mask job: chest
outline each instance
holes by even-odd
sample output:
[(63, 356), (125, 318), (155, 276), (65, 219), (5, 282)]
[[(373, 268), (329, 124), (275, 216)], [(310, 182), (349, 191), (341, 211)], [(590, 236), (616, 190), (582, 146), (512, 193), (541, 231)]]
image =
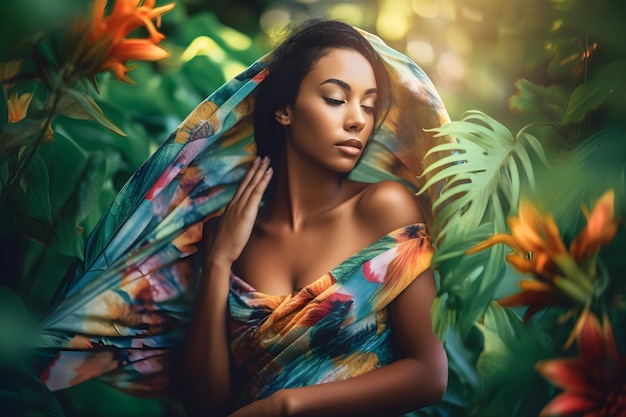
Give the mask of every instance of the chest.
[(275, 295), (288, 294), (311, 283), (371, 243), (374, 239), (356, 225), (339, 222), (332, 222), (329, 224), (306, 228), (298, 232), (254, 233), (240, 257), (233, 266), (234, 273), (240, 277), (257, 290), (266, 294)]

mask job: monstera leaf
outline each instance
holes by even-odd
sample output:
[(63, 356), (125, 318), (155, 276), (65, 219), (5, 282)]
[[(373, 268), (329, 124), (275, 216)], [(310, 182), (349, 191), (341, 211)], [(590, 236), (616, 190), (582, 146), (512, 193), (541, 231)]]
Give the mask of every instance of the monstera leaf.
[(424, 175), (432, 174), (424, 189), (441, 180), (445, 184), (439, 197), (432, 206), (436, 214), (434, 229), (439, 231), (437, 238), (439, 250), (434, 260), (442, 275), (440, 290), (432, 311), (435, 328), (440, 337), (450, 327), (457, 327), (461, 334), (467, 333), (492, 299), (504, 273), (504, 250), (500, 244), (487, 251), (469, 256), (464, 256), (465, 250), (487, 236), (506, 230), (506, 217), (511, 211), (516, 209), (522, 193), (533, 190), (535, 186), (535, 165), (540, 161), (547, 164), (542, 145), (534, 136), (522, 129), (515, 137), (507, 128), (489, 116), (479, 111), (470, 111), (459, 121), (454, 121), (432, 130), (438, 135), (455, 137), (458, 142), (444, 144), (434, 147), (428, 154), (444, 155), (425, 169)]

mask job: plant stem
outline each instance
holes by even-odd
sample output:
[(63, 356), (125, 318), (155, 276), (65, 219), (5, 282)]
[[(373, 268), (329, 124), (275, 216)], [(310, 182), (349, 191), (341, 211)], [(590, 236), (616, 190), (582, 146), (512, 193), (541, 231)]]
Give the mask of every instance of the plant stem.
[(43, 142), (54, 117), (62, 95), (58, 90), (53, 93), (53, 102), (45, 122), (34, 144), (27, 155), (23, 159), (19, 160), (15, 171), (13, 175), (6, 185), (3, 190), (2, 197), (4, 199), (13, 185), (18, 181), (23, 174), (26, 168), (36, 153)]

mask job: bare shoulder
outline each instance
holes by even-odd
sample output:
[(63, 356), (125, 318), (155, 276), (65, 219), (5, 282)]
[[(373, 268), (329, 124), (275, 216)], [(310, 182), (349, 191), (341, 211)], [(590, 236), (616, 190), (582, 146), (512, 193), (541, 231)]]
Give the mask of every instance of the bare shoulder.
[(367, 186), (360, 194), (358, 203), (356, 207), (358, 217), (370, 227), (375, 227), (375, 232), (379, 235), (383, 235), (403, 226), (416, 223), (424, 222), (425, 218), (418, 204), (416, 197), (407, 187), (400, 183), (395, 181), (383, 181)]

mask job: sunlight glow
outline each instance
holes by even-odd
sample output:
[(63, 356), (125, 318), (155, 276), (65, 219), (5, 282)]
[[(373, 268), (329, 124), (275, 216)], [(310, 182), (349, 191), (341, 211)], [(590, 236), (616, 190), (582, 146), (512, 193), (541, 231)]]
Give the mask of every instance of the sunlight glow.
[(181, 62), (187, 62), (199, 55), (205, 55), (211, 57), (212, 60), (216, 62), (224, 62), (227, 56), (223, 49), (211, 38), (207, 36), (199, 36), (194, 39), (180, 56)]
[(328, 11), (330, 17), (336, 19), (342, 20), (357, 26), (361, 26), (363, 24), (365, 15), (364, 11), (363, 6), (360, 6), (355, 3), (338, 3), (330, 7)]
[(470, 54), (473, 48), (473, 43), (471, 39), (467, 34), (461, 27), (455, 26), (450, 26), (446, 29), (445, 36), (446, 42), (449, 49), (460, 54), (465, 55)]
[(412, 7), (415, 13), (425, 18), (434, 18), (438, 16), (440, 12), (439, 3), (437, 0), (412, 0)]
[(422, 64), (429, 64), (433, 62), (435, 57), (434, 49), (427, 39), (409, 39), (406, 46), (408, 56), (412, 59), (417, 63)]
[(437, 65), (437, 70), (442, 78), (453, 82), (462, 80), (464, 78), (466, 71), (466, 66), (462, 58), (452, 51), (447, 51), (440, 55)]
[(232, 79), (246, 69), (246, 66), (236, 61), (230, 60), (224, 64), (222, 68), (222, 72), (227, 80)]
[(260, 16), (259, 25), (273, 43), (277, 43), (280, 36), (283, 32), (286, 25), (292, 20), (289, 12), (287, 9), (279, 8), (273, 8), (266, 11)]
[(481, 11), (470, 7), (464, 6), (460, 8), (460, 13), (463, 18), (468, 21), (479, 23), (484, 21), (484, 16), (482, 12)]
[(456, 14), (457, 6), (454, 0), (439, 0), (438, 7), (439, 5), (439, 16), (444, 19), (450, 21), (456, 21)]
[(247, 49), (252, 46), (252, 40), (247, 36), (233, 29), (226, 26), (221, 27), (217, 33), (221, 36), (224, 41), (229, 47), (233, 49), (242, 51)]
[(390, 41), (395, 41), (404, 39), (410, 28), (410, 23), (409, 19), (413, 13), (410, 0), (381, 0), (380, 5), (379, 12), (376, 24), (376, 30), (381, 37)]
[(564, 22), (564, 20), (562, 19), (555, 19), (553, 23), (551, 29), (551, 31), (556, 31), (561, 27)]

